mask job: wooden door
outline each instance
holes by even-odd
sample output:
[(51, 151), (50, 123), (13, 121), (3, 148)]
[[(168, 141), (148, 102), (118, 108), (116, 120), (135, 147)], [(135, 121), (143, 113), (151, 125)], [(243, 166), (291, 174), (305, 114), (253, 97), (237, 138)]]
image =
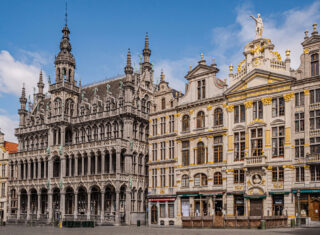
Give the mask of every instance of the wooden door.
[(310, 207), (310, 214), (311, 220), (315, 221), (319, 221), (320, 219), (320, 202), (318, 201), (312, 201)]
[(262, 211), (263, 213), (263, 208), (262, 199), (251, 199), (250, 202), (250, 216), (261, 216), (263, 215)]

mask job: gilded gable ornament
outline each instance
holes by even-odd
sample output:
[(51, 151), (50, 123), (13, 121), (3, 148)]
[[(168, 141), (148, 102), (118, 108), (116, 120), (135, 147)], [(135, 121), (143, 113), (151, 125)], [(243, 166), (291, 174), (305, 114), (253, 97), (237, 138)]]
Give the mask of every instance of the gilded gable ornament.
[(284, 94), (283, 96), (286, 102), (288, 102), (294, 97), (294, 93), (287, 93), (289, 94)]
[(266, 98), (262, 98), (261, 100), (264, 106), (265, 105), (270, 105), (272, 101), (272, 97), (264, 97)]
[(253, 101), (246, 101), (245, 103), (244, 101), (245, 108), (251, 108), (253, 105)]

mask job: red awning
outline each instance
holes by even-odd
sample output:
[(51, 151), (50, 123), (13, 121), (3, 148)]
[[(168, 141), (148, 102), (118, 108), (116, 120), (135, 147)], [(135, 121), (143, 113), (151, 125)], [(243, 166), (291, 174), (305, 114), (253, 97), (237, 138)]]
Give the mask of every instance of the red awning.
[(175, 201), (175, 198), (150, 198), (149, 201)]

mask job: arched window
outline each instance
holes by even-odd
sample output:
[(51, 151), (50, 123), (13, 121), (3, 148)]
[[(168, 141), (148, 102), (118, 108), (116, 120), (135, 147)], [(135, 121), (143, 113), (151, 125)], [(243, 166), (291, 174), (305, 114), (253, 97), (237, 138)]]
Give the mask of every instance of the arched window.
[(93, 134), (94, 140), (98, 140), (98, 128), (95, 124), (93, 127)]
[(119, 136), (119, 127), (117, 122), (114, 122), (113, 127), (114, 125), (114, 138), (118, 138)]
[(111, 131), (111, 124), (109, 123), (107, 123), (107, 139), (110, 139), (111, 137), (112, 132)]
[(215, 172), (214, 175), (214, 185), (222, 185), (222, 174), (219, 172)]
[(183, 175), (182, 178), (181, 183), (181, 187), (189, 187), (189, 176), (187, 175)]
[(190, 119), (189, 115), (184, 115), (182, 119), (182, 131), (190, 131)]
[(62, 106), (61, 108), (62, 104), (61, 100), (60, 98), (56, 98), (54, 102), (54, 109), (55, 115), (57, 115), (61, 114), (61, 112)]
[(199, 142), (197, 145), (197, 164), (204, 164), (205, 162), (205, 149), (204, 144), (203, 142)]
[(223, 125), (223, 113), (221, 108), (216, 108), (214, 112), (214, 125), (216, 126)]
[(105, 129), (103, 124), (100, 124), (99, 128), (100, 130), (100, 139), (103, 140), (105, 135)]
[(91, 126), (87, 127), (87, 140), (90, 141), (91, 141), (92, 135), (91, 131), (91, 127), (89, 127)]
[(203, 111), (199, 111), (201, 112), (198, 112), (197, 117), (197, 128), (204, 128), (205, 124), (205, 115)]
[(53, 162), (53, 177), (60, 177), (60, 158), (57, 156), (56, 156)]
[(194, 185), (197, 186), (207, 186), (207, 177), (206, 175), (202, 173), (199, 173), (195, 175), (194, 178)]

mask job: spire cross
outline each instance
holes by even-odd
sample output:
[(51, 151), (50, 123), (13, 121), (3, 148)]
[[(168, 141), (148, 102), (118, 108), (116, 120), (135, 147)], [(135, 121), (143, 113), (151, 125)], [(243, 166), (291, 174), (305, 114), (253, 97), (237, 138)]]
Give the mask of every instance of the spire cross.
[(66, 0), (65, 5), (65, 25), (67, 25), (67, 0)]

